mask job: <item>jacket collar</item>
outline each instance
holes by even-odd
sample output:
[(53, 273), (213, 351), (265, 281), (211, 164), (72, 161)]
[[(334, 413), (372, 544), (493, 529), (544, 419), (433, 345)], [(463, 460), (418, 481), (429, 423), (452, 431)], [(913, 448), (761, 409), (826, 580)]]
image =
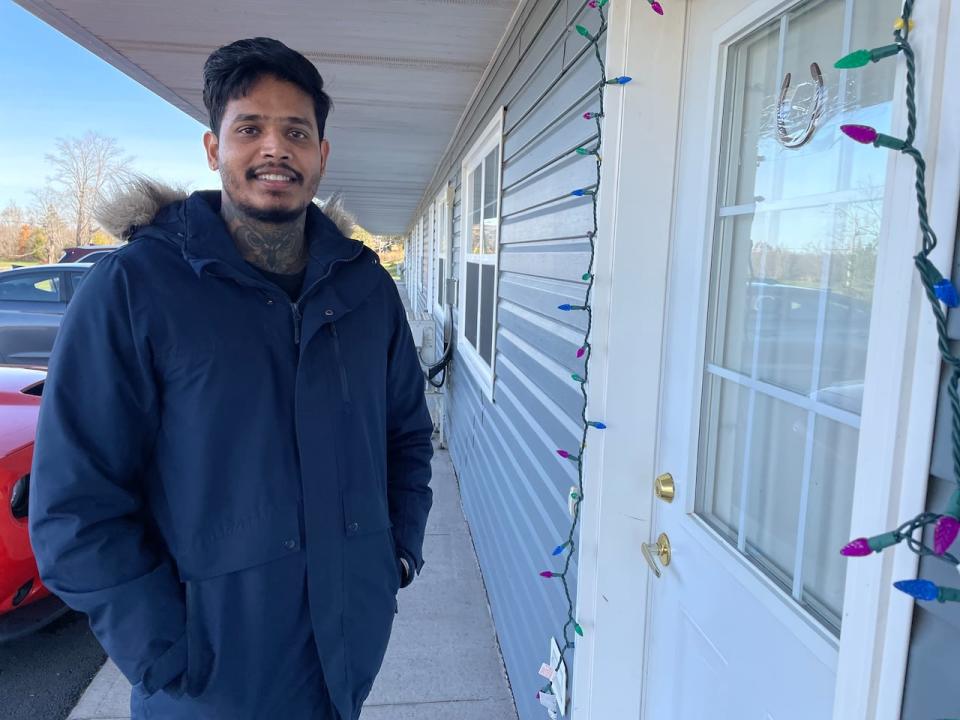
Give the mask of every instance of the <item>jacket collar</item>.
[[(267, 282), (241, 256), (219, 212), (221, 199), (220, 191), (198, 191), (191, 194), (181, 205), (181, 219), (184, 227), (183, 256), (200, 277), (206, 268), (216, 265), (218, 275), (223, 270), (236, 279), (249, 285), (264, 286)], [(346, 238), (315, 204), (311, 203), (308, 208), (305, 228), (308, 256), (304, 285), (305, 289), (326, 276), (337, 261), (348, 261), (357, 258), (363, 250), (362, 242)]]

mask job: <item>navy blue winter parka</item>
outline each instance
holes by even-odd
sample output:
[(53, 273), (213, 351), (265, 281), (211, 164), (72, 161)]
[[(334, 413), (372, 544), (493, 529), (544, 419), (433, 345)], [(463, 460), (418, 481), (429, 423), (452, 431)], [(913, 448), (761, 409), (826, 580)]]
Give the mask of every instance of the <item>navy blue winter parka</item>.
[[(251, 718), (356, 719), (382, 664), (397, 606), (400, 553), (423, 567), (422, 544), (433, 492), (429, 489), (432, 423), (426, 408), (423, 378), (397, 287), (371, 250), (345, 237), (319, 207), (309, 206), (306, 229), (310, 257), (301, 295), (296, 302), (243, 261), (219, 215), (220, 192), (201, 192), (165, 206), (121, 248), (93, 266), (69, 307), (56, 340), (41, 404), (29, 499), (29, 529), (42, 580), (70, 606), (87, 614), (95, 635), (133, 687), (133, 718)], [(337, 709), (324, 711), (325, 696)]]

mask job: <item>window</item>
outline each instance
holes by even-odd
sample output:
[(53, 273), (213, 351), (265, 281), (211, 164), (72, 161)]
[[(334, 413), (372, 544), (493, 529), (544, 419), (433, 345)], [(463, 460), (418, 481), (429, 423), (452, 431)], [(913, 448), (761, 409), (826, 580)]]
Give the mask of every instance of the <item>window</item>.
[(463, 260), (461, 270), (460, 334), (465, 354), (487, 383), (488, 390), (492, 393), (495, 347), (500, 188), (501, 148), (503, 113), (502, 107), (464, 159), (461, 170), (464, 183), (461, 239)]
[(70, 280), (72, 287), (72, 294), (76, 293), (86, 276), (87, 271), (80, 272), (71, 272), (66, 275)]
[(433, 294), (435, 311), (442, 314), (446, 303), (445, 290), (446, 281), (449, 270), (449, 250), (450, 230), (449, 211), (446, 186), (443, 191), (437, 196), (434, 202), (434, 215), (435, 219), (433, 240), (434, 244), (434, 289)]
[(61, 302), (59, 273), (47, 274), (32, 273), (30, 274), (21, 274), (11, 277), (0, 279), (0, 301), (51, 302)]
[(880, 64), (852, 82), (841, 72), (822, 65), (827, 92), (826, 120), (809, 144), (793, 151), (777, 144), (769, 109), (776, 106), (781, 80), (786, 71), (800, 78), (813, 57), (840, 57), (884, 34), (886, 19), (897, 14), (900, 0), (850, 3), (831, 0), (805, 4), (737, 42), (729, 49), (708, 320), (696, 512), (754, 564), (835, 633), (840, 629), (846, 566), (838, 550), (848, 540), (869, 329), (887, 158), (836, 140), (841, 122), (888, 127), (897, 66)]

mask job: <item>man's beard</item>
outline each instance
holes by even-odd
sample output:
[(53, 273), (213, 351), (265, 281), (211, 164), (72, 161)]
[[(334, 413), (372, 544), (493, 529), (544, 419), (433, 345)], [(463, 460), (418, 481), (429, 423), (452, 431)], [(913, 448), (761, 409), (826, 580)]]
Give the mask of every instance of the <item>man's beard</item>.
[[(237, 210), (250, 219), (259, 222), (278, 225), (290, 223), (300, 218), (311, 203), (311, 200), (297, 208), (262, 208), (237, 200), (229, 190), (236, 178), (235, 174), (229, 171), (226, 167), (221, 166), (221, 179), (223, 190)], [(255, 178), (252, 170), (243, 174), (248, 181)], [(302, 175), (296, 174), (297, 182), (303, 182)]]
[(281, 208), (260, 208), (244, 203), (233, 202), (233, 197), (231, 200), (236, 208), (247, 217), (253, 220), (265, 223), (278, 225), (290, 223), (298, 219), (305, 211), (308, 205), (298, 208), (291, 209)]

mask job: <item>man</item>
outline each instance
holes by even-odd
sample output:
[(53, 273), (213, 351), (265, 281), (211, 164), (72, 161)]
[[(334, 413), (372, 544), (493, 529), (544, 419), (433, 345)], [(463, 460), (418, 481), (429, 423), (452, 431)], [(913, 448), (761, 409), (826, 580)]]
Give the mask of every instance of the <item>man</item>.
[(204, 67), (204, 98), (212, 129), (203, 136), (209, 166), (221, 174), (223, 192), (196, 192), (185, 199), (143, 182), (107, 212), (128, 244), (94, 266), (69, 308), (52, 354), (37, 432), (29, 509), (31, 537), (43, 581), (72, 607), (88, 614), (95, 635), (130, 682), (132, 718), (355, 720), (382, 663), (397, 608), (396, 593), (423, 567), (422, 542), (433, 495), (429, 487), (432, 425), (425, 405), (423, 379), (398, 291), (373, 252), (344, 236), (312, 201), (325, 170), (330, 145), (323, 135), (330, 101), (311, 62), (275, 40), (256, 37), (215, 50)]

